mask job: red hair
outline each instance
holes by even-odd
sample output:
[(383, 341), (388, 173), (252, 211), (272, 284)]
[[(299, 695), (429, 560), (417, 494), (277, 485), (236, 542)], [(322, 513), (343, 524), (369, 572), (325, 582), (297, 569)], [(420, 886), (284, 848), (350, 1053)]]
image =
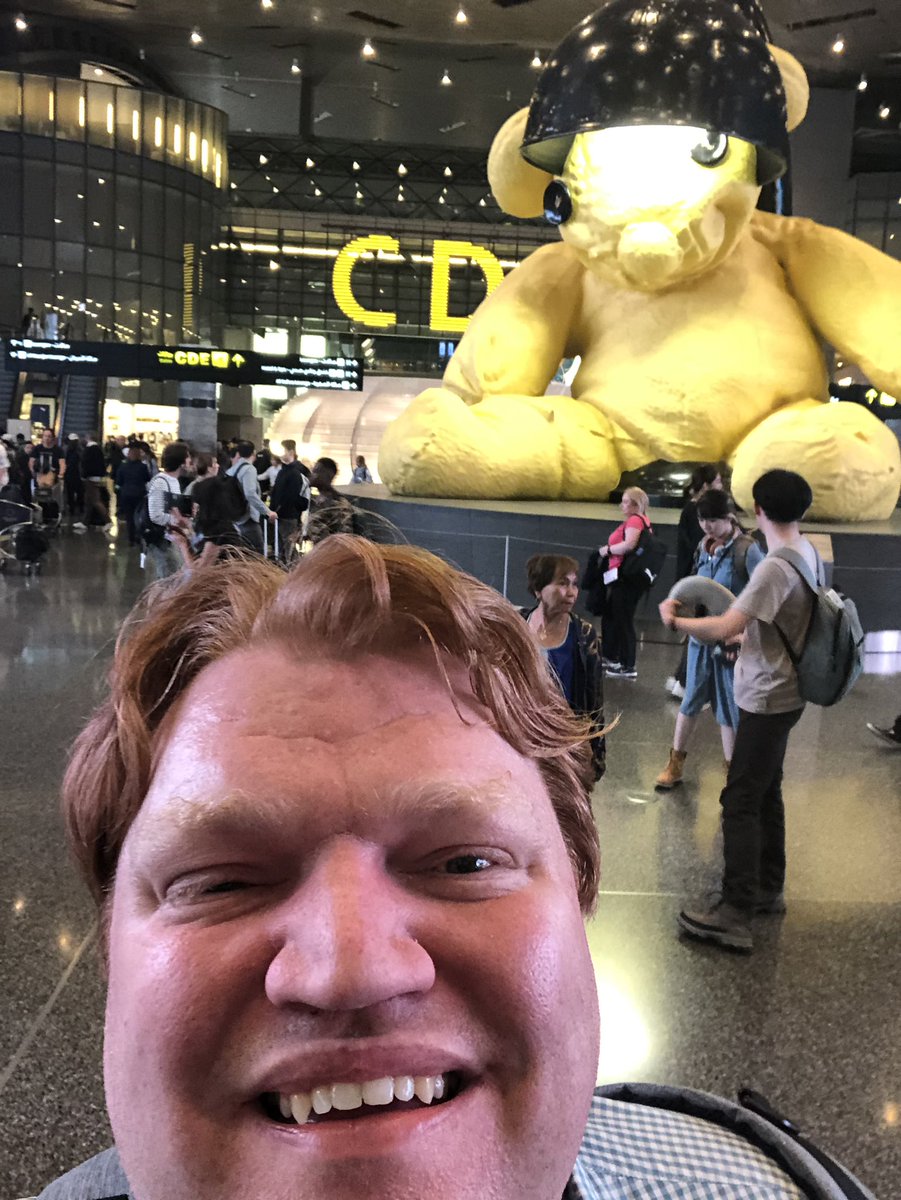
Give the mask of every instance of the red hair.
[(464, 664), (475, 696), (488, 710), (493, 727), (516, 751), (538, 763), (570, 855), (583, 912), (593, 909), (599, 884), (599, 845), (591, 804), (590, 721), (574, 716), (551, 677), (524, 620), (499, 593), (425, 551), (411, 547), (376, 545), (361, 538), (334, 534), (288, 572), (255, 557), (197, 566), (179, 587), (169, 582), (149, 588), (120, 634), (110, 674), (110, 693), (75, 743), (63, 783), (62, 803), (70, 844), (95, 901), (103, 907), (111, 891), (123, 842), (149, 788), (162, 719), (205, 666), (250, 644), (317, 642), (339, 658), (414, 643), (432, 646), (438, 655)]

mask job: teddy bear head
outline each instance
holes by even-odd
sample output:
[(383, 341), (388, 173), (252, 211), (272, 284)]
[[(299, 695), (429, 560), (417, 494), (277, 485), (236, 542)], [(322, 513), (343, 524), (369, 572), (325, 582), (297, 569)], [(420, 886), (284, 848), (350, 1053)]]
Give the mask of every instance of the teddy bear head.
[(549, 57), (528, 110), (516, 114), (498, 131), (488, 160), (489, 178), (497, 201), (510, 215), (532, 217), (545, 213), (587, 268), (624, 287), (652, 292), (672, 288), (715, 267), (732, 251), (751, 219), (763, 186), (783, 175), (788, 163), (788, 131), (802, 122), (810, 95), (803, 69), (792, 56), (768, 44), (760, 27), (732, 0), (611, 0), (579, 24)]

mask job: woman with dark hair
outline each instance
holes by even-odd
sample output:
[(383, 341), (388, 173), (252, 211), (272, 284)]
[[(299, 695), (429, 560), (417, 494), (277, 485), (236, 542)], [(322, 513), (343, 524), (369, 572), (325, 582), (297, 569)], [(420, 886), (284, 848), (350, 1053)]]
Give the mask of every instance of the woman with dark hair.
[[(667, 765), (655, 781), (658, 789), (668, 791), (681, 783), (689, 740), (699, 715), (709, 703), (720, 730), (724, 761), (727, 768), (732, 757), (739, 717), (733, 686), (735, 647), (704, 644), (690, 637), (687, 644), (687, 678)], [(697, 500), (697, 514), (703, 536), (696, 548), (691, 574), (713, 580), (737, 595), (744, 589), (752, 572), (764, 557), (759, 545), (750, 535), (743, 533), (734, 518), (729, 499), (723, 491), (709, 490)]]
[(243, 493), (233, 477), (219, 473), (209, 474), (195, 481), (191, 495), (194, 505), (193, 527), (198, 539), (192, 547), (188, 531), (177, 531), (176, 545), (186, 567), (191, 567), (197, 559), (204, 562), (221, 557), (222, 548), (243, 549), (247, 554), (251, 553), (246, 542), (236, 530), (235, 523), (247, 509)]
[(538, 602), (534, 608), (521, 610), (542, 653), (547, 660), (562, 692), (574, 713), (591, 720), (594, 732), (591, 741), (596, 781), (605, 771), (605, 747), (603, 705), (603, 671), (600, 638), (592, 625), (573, 612), (579, 589), (579, 563), (566, 555), (539, 554), (531, 557), (526, 564), (528, 589)]
[[(707, 463), (698, 466), (694, 469), (684, 494), (685, 503), (681, 513), (677, 531), (675, 583), (692, 573), (695, 553), (703, 534), (697, 515), (697, 502), (708, 490), (723, 490), (722, 471), (717, 464)], [(668, 677), (665, 687), (675, 699), (682, 699), (685, 693), (687, 654), (687, 644), (684, 644), (679, 664), (674, 675)]]

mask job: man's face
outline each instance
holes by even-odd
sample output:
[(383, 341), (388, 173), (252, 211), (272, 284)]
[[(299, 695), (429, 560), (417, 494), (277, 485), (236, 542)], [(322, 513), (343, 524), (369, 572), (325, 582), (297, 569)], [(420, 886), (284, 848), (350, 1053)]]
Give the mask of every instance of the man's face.
[[(598, 1028), (594, 977), (567, 853), (540, 773), (492, 730), (459, 672), (451, 668), (463, 722), (433, 662), (368, 655), (349, 664), (264, 646), (235, 654), (203, 671), (169, 717), (161, 754), (146, 800), (125, 841), (112, 900), (105, 1061), (107, 1097), (116, 1141), (137, 1200), (416, 1200), (427, 1197), (558, 1200), (577, 1154), (596, 1073)], [(299, 1124), (287, 1117), (292, 1097), (298, 1115), (333, 1098), (337, 1108)], [(404, 1099), (412, 1085), (426, 1099), (438, 1076), (443, 1100)], [(387, 1099), (388, 1079), (395, 1100), (359, 1105), (361, 1084), (370, 1100)], [(343, 697), (339, 705), (320, 704), (325, 690)], [(279, 677), (279, 705), (271, 704), (271, 678)]]
[(331, 487), (335, 476), (333, 471), (319, 460), (314, 465), (311, 471), (311, 482), (312, 486), (322, 489)]
[(45, 429), (42, 433), (41, 437), (42, 445), (46, 448), (51, 448), (55, 442), (55, 438), (53, 432)]

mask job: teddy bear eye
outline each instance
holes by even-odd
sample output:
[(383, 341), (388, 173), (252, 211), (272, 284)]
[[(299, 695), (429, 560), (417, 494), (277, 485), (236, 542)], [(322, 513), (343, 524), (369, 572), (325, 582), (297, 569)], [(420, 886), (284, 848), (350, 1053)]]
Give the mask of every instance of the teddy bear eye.
[(691, 153), (694, 161), (700, 165), (707, 167), (712, 167), (721, 163), (726, 156), (729, 144), (729, 140), (726, 135), (712, 131), (708, 131), (704, 139), (693, 148)]
[(569, 192), (565, 184), (558, 180), (554, 180), (547, 187), (544, 197), (544, 214), (547, 221), (555, 226), (565, 223), (572, 216), (573, 206)]

